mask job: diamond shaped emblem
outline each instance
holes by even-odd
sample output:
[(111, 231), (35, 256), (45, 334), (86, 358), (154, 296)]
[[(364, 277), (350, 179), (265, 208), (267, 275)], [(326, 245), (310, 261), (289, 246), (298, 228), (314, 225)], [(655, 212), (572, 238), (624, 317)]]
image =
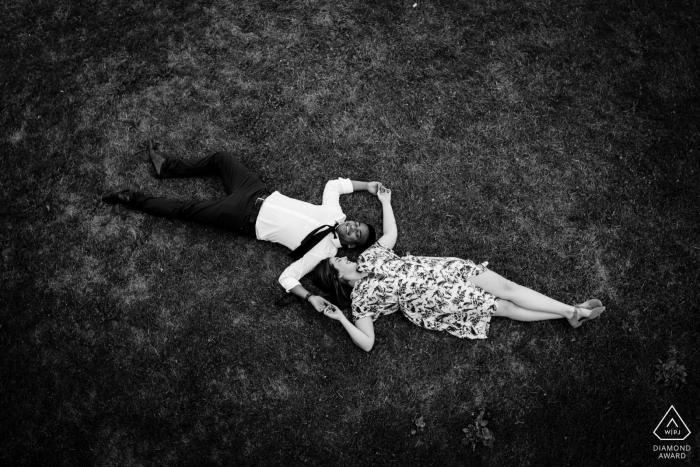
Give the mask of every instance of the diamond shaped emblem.
[(664, 441), (680, 441), (684, 440), (689, 436), (691, 432), (674, 407), (675, 406), (671, 406), (655, 429), (654, 432), (658, 439)]

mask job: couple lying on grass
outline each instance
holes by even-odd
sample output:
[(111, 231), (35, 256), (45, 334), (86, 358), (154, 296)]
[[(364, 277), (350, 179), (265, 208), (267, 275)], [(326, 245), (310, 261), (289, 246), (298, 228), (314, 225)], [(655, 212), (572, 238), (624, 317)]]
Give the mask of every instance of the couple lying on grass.
[[(166, 178), (217, 175), (222, 176), (227, 196), (214, 201), (182, 201), (152, 196), (129, 190), (108, 192), (102, 198), (105, 203), (125, 205), (151, 214), (169, 218), (202, 222), (263, 240), (279, 243), (292, 250), (291, 257), (295, 260), (281, 275), (279, 281), (286, 291), (302, 298), (330, 318), (340, 321), (355, 344), (368, 352), (374, 345), (373, 323), (378, 317), (400, 310), (414, 323), (432, 330), (442, 330), (463, 338), (486, 338), (491, 316), (501, 316), (521, 321), (534, 321), (565, 318), (573, 328), (605, 311), (600, 301), (593, 299), (575, 306), (567, 305), (509, 281), (486, 268), (487, 262), (479, 265), (463, 259), (407, 256), (402, 259), (392, 252), (397, 238), (397, 228), (391, 204), (391, 191), (378, 182), (360, 182), (347, 179), (330, 180), (326, 185), (321, 206), (287, 197), (276, 191), (271, 193), (256, 174), (251, 172), (230, 153), (220, 152), (198, 159), (179, 160), (163, 157), (150, 141), (144, 146), (158, 178)], [(373, 226), (348, 220), (339, 205), (339, 195), (363, 190), (377, 196), (382, 205), (384, 234), (377, 242)], [(335, 256), (339, 248), (368, 247), (355, 263)], [(312, 270), (316, 284), (324, 291), (325, 297), (316, 296), (304, 288), (299, 280)], [(354, 324), (329, 300), (342, 307), (351, 306)]]
[(484, 339), (487, 335), (491, 316), (500, 316), (519, 321), (535, 321), (566, 318), (571, 326), (578, 327), (584, 322), (600, 315), (605, 309), (599, 300), (592, 299), (578, 305), (567, 305), (508, 280), (486, 268), (488, 263), (476, 264), (469, 260), (454, 258), (423, 257), (408, 255), (402, 258), (393, 253), (398, 231), (391, 203), (391, 191), (380, 185), (378, 196), (383, 208), (383, 236), (360, 255), (357, 264), (345, 258), (334, 257), (324, 260), (314, 269), (314, 277), (317, 284), (336, 305), (351, 308), (354, 323), (350, 322), (338, 307), (331, 305), (324, 309), (325, 315), (341, 323), (354, 343), (365, 351), (371, 350), (374, 343), (374, 320), (399, 310), (413, 323), (428, 329), (444, 331), (461, 338)]

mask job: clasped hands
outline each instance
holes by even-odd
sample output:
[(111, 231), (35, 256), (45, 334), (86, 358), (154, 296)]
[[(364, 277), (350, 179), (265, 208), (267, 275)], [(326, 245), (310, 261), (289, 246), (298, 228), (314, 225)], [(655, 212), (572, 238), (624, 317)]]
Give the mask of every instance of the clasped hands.
[(377, 196), (381, 203), (390, 202), (391, 198), (391, 190), (382, 184), (381, 182), (374, 181), (367, 183), (367, 191), (372, 194)]
[(314, 295), (310, 297), (308, 301), (309, 301), (316, 311), (324, 313), (324, 315), (329, 317), (333, 319), (339, 320), (344, 315), (342, 311), (337, 307), (322, 297)]

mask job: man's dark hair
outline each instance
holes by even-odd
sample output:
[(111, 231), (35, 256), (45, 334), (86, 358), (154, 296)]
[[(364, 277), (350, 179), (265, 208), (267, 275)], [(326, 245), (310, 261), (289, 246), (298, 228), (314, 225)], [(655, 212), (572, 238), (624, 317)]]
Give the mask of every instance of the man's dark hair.
[(368, 224), (366, 224), (368, 228), (368, 236), (366, 242), (362, 245), (360, 245), (361, 249), (363, 250), (369, 247), (376, 242), (376, 233), (375, 229), (372, 225)]

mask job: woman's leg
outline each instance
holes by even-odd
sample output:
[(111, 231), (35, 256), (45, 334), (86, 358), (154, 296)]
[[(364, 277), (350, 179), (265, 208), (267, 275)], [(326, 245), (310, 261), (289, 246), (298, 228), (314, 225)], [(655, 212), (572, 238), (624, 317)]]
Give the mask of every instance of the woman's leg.
[(523, 308), (507, 300), (501, 299), (498, 303), (498, 308), (493, 314), (493, 316), (505, 317), (513, 320), (529, 322), (564, 318), (564, 316), (558, 314), (538, 311), (534, 311)]
[[(512, 282), (497, 274), (492, 271), (488, 270), (483, 273), (469, 278), (468, 281), (497, 297), (511, 302), (520, 309), (515, 311), (516, 315), (521, 316), (521, 309), (532, 313), (537, 312), (558, 316), (552, 317), (538, 314), (539, 319), (555, 319), (559, 317), (563, 317), (569, 319), (573, 319), (575, 310), (574, 306), (562, 303), (535, 291)], [(585, 318), (590, 315), (590, 310), (581, 308), (580, 311), (581, 317)], [(531, 321), (538, 319), (525, 319)]]

